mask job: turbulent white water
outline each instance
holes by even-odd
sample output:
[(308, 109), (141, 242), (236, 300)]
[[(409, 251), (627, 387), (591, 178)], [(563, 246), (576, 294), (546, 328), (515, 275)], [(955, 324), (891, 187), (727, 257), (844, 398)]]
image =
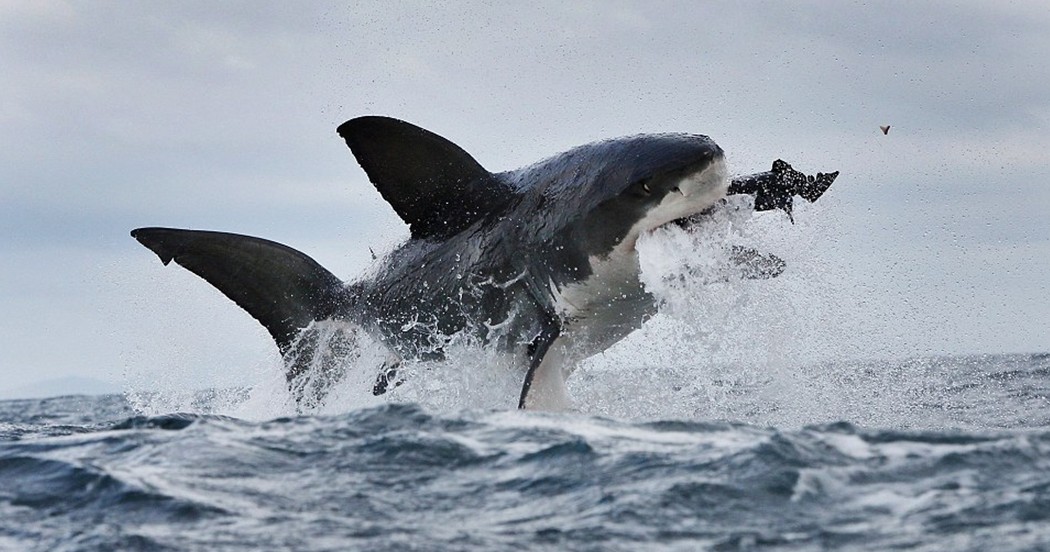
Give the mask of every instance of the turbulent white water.
[[(577, 411), (626, 419), (676, 419), (727, 420), (785, 427), (842, 420), (892, 427), (914, 427), (913, 405), (935, 399), (936, 389), (920, 362), (865, 365), (863, 358), (897, 361), (904, 355), (864, 338), (870, 327), (894, 323), (893, 313), (884, 312), (820, 255), (819, 240), (836, 234), (831, 222), (816, 223), (827, 218), (804, 205), (792, 226), (780, 212), (753, 213), (748, 197), (738, 196), (699, 226), (686, 230), (671, 225), (643, 237), (638, 243), (644, 284), (662, 303), (661, 311), (640, 330), (605, 352), (583, 362), (567, 383)], [(235, 370), (245, 375), (235, 391), (201, 394), (183, 390), (169, 358), (161, 375), (148, 370), (132, 374), (129, 397), (140, 412), (154, 414), (176, 411), (217, 412), (255, 420), (299, 413), (335, 414), (388, 402), (417, 403), (432, 412), (452, 412), (466, 408), (513, 409), (520, 389), (523, 369), (512, 358), (455, 335), (442, 362), (406, 362), (400, 371), (405, 382), (382, 397), (373, 397), (371, 387), (387, 353), (381, 345), (364, 340), (354, 352), (341, 360), (343, 373), (321, 405), (298, 411), (287, 389), (283, 364), (276, 354), (260, 359), (247, 359)], [(787, 262), (787, 270), (776, 279), (744, 280), (728, 258), (730, 246), (742, 246), (777, 255)]]

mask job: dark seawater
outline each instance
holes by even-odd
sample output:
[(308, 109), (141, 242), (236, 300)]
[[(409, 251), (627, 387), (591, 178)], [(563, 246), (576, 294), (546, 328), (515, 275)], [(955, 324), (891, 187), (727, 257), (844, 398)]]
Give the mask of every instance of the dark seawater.
[[(138, 415), (123, 396), (75, 397), (0, 402), (0, 550), (796, 550), (1050, 550), (1050, 355), (1011, 355), (923, 363), (924, 378), (943, 381), (935, 402), (918, 395), (908, 405), (914, 427), (880, 427), (862, 420), (781, 429), (746, 423), (693, 420), (621, 421), (580, 414), (540, 414), (501, 410), (434, 413), (414, 404), (387, 404), (331, 415), (251, 421), (211, 414)], [(883, 363), (883, 371), (908, 365)]]

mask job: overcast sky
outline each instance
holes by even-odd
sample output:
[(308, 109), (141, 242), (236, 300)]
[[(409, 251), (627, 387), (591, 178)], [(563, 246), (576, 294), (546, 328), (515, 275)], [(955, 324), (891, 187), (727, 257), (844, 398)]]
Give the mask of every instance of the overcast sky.
[(408, 232), (374, 191), (334, 129), (355, 115), (383, 114), (414, 122), (458, 142), (490, 170), (508, 170), (589, 141), (644, 132), (708, 133), (726, 150), (732, 172), (758, 172), (780, 156), (804, 171), (841, 170), (839, 182), (792, 232), (810, 232), (816, 259), (852, 293), (857, 331), (839, 330), (855, 355), (869, 356), (1050, 351), (1050, 9), (1044, 0), (1024, 2), (559, 2), (349, 3), (0, 0), (0, 368), (0, 394), (34, 382), (75, 375), (124, 383), (162, 372), (187, 383), (239, 382), (271, 360), (275, 348), (261, 326), (184, 269), (166, 268), (127, 234), (133, 227), (158, 225), (225, 230), (271, 238), (302, 250), (348, 280), (369, 264), (368, 247), (386, 251)]

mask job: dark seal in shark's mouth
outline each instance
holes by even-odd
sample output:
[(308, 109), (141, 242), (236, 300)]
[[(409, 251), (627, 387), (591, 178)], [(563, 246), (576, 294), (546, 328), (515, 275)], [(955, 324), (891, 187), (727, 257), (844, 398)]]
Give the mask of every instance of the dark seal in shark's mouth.
[[(131, 234), (167, 264), (173, 260), (208, 281), (259, 321), (273, 337), (286, 362), (289, 385), (301, 408), (319, 403), (341, 372), (325, 349), (353, 350), (362, 332), (375, 337), (389, 349), (389, 360), (380, 369), (373, 392), (380, 394), (396, 383), (402, 359), (438, 359), (449, 336), (464, 332), (520, 356), (525, 374), (518, 407), (556, 409), (569, 407), (564, 381), (578, 361), (603, 351), (641, 326), (657, 309), (656, 301), (640, 282), (636, 240), (641, 233), (671, 222), (689, 226), (728, 194), (753, 194), (756, 210), (781, 209), (790, 214), (794, 195), (815, 202), (839, 173), (806, 176), (778, 159), (771, 171), (728, 180), (721, 148), (707, 136), (688, 134), (641, 135), (585, 145), (524, 168), (500, 173), (489, 172), (461, 148), (434, 133), (393, 118), (369, 116), (350, 120), (337, 129), (376, 188), (411, 229), (411, 238), (386, 257), (376, 276), (346, 284), (303, 253), (269, 240), (229, 233), (161, 228), (139, 228)], [(770, 255), (738, 248), (732, 253), (754, 278), (774, 277), (783, 270), (783, 262)], [(322, 321), (336, 321), (343, 329), (335, 340), (322, 328)]]

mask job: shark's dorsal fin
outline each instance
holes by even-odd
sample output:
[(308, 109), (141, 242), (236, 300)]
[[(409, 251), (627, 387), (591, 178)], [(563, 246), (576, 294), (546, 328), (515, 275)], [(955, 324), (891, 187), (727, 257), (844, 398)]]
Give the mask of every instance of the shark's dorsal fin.
[(506, 203), (511, 192), (464, 150), (450, 141), (429, 131), (397, 119), (379, 116), (366, 116), (349, 120), (336, 129), (382, 196), (411, 228), (413, 238), (447, 237), (464, 229)]

